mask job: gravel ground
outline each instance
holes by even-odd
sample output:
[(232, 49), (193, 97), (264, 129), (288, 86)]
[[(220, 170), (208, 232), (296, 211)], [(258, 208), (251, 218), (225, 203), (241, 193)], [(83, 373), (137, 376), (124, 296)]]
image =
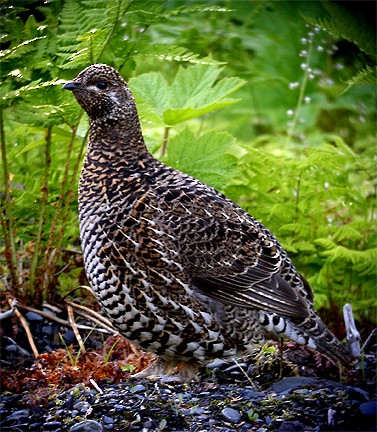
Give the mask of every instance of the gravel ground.
[(260, 431), (375, 431), (376, 403), (368, 392), (358, 387), (343, 385), (332, 381), (298, 377), (289, 377), (277, 382), (264, 391), (256, 391), (252, 385), (203, 383), (194, 385), (172, 385), (165, 383), (144, 380), (100, 386), (100, 390), (80, 385), (58, 394), (50, 394), (42, 402), (34, 395), (26, 393), (17, 395), (3, 394), (0, 399), (1, 431), (137, 431), (148, 432), (165, 430), (194, 432), (205, 431)]
[[(140, 431), (144, 432), (165, 431), (198, 432), (260, 431), (375, 431), (377, 411), (376, 398), (376, 343), (371, 339), (364, 356), (363, 366), (340, 377), (338, 369), (324, 358), (293, 344), (285, 344), (282, 362), (276, 344), (264, 347), (258, 355), (233, 362), (216, 361), (203, 369), (200, 382), (186, 385), (132, 378), (126, 375), (119, 383), (106, 380), (69, 385), (69, 375), (65, 380), (65, 388), (57, 386), (39, 386), (35, 381), (15, 394), (3, 389), (0, 398), (0, 428), (1, 432), (14, 431)], [(41, 367), (33, 361), (20, 330), (17, 341), (3, 335), (1, 347), (2, 378), (18, 373), (21, 368), (27, 371)], [(38, 347), (47, 351), (57, 349), (63, 340), (75, 342), (71, 330), (59, 328), (34, 315), (26, 314), (34, 334), (38, 336)], [(85, 344), (98, 346), (98, 337)], [(57, 338), (56, 332), (63, 336)], [(15, 367), (15, 360), (20, 363)]]

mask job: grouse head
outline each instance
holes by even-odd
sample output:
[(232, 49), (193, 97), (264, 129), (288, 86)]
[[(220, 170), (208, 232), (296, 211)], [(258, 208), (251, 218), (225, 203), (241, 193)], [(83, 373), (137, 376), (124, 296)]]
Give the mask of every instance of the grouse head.
[(113, 123), (122, 120), (131, 113), (136, 113), (136, 106), (132, 95), (125, 81), (117, 71), (108, 65), (102, 64), (94, 64), (85, 69), (73, 80), (64, 85), (63, 89), (72, 91), (78, 102), (87, 113), (92, 123)]

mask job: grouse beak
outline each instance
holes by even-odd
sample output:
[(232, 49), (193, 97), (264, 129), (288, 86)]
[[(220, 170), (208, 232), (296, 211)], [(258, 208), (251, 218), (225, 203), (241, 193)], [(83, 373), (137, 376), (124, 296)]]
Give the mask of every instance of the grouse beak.
[(67, 90), (72, 91), (76, 89), (77, 89), (77, 85), (73, 82), (69, 82), (65, 84), (64, 84), (62, 88), (63, 89)]

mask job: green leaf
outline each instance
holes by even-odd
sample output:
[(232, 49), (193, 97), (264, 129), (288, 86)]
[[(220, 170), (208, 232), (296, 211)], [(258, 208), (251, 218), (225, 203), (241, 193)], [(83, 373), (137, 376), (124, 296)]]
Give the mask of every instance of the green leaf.
[(377, 69), (375, 66), (374, 68), (368, 65), (366, 65), (366, 67), (361, 70), (354, 76), (350, 79), (346, 81), (349, 87), (353, 86), (354, 85), (375, 85), (376, 83), (376, 79)]
[(167, 149), (167, 157), (163, 161), (171, 166), (195, 177), (217, 189), (222, 189), (237, 172), (237, 159), (229, 153), (231, 147), (234, 143), (234, 137), (228, 133), (210, 131), (197, 138), (190, 130), (186, 128), (179, 134), (170, 140)]
[(208, 65), (199, 64), (186, 68), (180, 67), (172, 83), (168, 84), (164, 77), (159, 73), (154, 72), (141, 75), (130, 80), (130, 86), (137, 100), (141, 100), (143, 108), (148, 112), (158, 117), (161, 122), (167, 126), (172, 126), (182, 122), (205, 114), (236, 102), (236, 99), (231, 99), (227, 97), (243, 85), (244, 81), (238, 78), (225, 78), (217, 82), (216, 81), (221, 71), (221, 69), (214, 65)]

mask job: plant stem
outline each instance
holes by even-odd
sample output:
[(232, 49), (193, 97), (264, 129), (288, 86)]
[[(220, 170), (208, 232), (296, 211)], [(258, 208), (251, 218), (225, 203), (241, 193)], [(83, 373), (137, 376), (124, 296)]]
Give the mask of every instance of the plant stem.
[(46, 276), (43, 280), (43, 292), (48, 292), (48, 287), (55, 272), (56, 264), (58, 260), (61, 244), (66, 224), (67, 216), (72, 198), (72, 191), (69, 190), (70, 184), (68, 180), (69, 176), (69, 169), (73, 146), (76, 136), (79, 123), (84, 111), (81, 111), (77, 124), (72, 127), (72, 133), (70, 141), (68, 145), (65, 167), (61, 184), (61, 190), (59, 199), (52, 224), (44, 258), (43, 267), (46, 273)]
[(294, 222), (296, 225), (298, 218), (298, 209), (300, 198), (300, 189), (302, 177), (302, 172), (301, 170), (297, 181), (296, 198), (295, 203), (295, 207)]
[(161, 150), (161, 155), (162, 157), (165, 156), (168, 142), (169, 137), (170, 127), (165, 127), (163, 139)]
[(4, 235), (5, 251), (5, 256), (11, 277), (11, 286), (17, 293), (20, 283), (20, 281), (18, 273), (17, 258), (15, 242), (15, 236), (12, 211), (12, 203), (10, 191), (11, 190), (10, 181), (10, 175), (8, 169), (8, 162), (7, 157), (5, 137), (3, 115), (3, 111), (0, 109), (0, 134), (3, 174), (3, 178), (5, 201), (5, 211), (0, 211), (0, 220)]
[(42, 301), (41, 281), (37, 280), (37, 286), (35, 285), (39, 259), (41, 252), (41, 242), (43, 234), (43, 229), (45, 222), (49, 191), (49, 181), (51, 162), (51, 142), (52, 128), (51, 126), (46, 129), (45, 140), (45, 157), (44, 178), (43, 185), (41, 189), (42, 194), (40, 214), (36, 237), (35, 239), (34, 252), (31, 264), (29, 285), (30, 291), (30, 296), (33, 303), (34, 299), (39, 305)]
[[(117, 10), (116, 17), (110, 30), (103, 44), (103, 46), (96, 60), (97, 63), (102, 56), (106, 48), (106, 47), (110, 40), (114, 32), (116, 27), (118, 24), (120, 16), (120, 12), (122, 1), (123, 0), (118, 0), (118, 5)], [(127, 9), (129, 8), (132, 3), (132, 1), (130, 1), (126, 8)]]
[(309, 79), (310, 69), (309, 67), (313, 50), (313, 37), (311, 37), (309, 41), (309, 47), (308, 52), (306, 58), (306, 67), (304, 71), (304, 74), (300, 89), (299, 95), (293, 118), (288, 132), (286, 140), (287, 145), (291, 140), (295, 130), (299, 117), (301, 110), (307, 84)]

